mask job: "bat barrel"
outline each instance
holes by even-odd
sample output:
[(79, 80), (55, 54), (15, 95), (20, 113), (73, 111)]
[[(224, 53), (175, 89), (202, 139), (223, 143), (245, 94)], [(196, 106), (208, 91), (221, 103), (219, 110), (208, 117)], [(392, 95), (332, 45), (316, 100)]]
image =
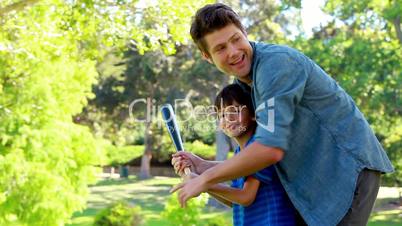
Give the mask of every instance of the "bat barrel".
[(161, 107), (161, 112), (163, 119), (165, 122), (169, 133), (177, 151), (181, 151), (184, 150), (183, 147), (182, 139), (181, 138), (179, 129), (173, 109), (171, 105), (170, 104), (166, 104)]

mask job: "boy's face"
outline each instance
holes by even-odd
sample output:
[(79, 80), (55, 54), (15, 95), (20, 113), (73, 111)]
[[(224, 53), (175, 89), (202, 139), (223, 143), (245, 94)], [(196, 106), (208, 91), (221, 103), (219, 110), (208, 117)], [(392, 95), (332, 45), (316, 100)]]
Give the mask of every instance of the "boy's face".
[(206, 43), (209, 55), (205, 53), (202, 53), (203, 57), (209, 62), (216, 65), (219, 70), (226, 74), (236, 76), (240, 80), (245, 82), (249, 82), (249, 75), (251, 67), (252, 57), (253, 51), (251, 46), (248, 40), (246, 35), (237, 27), (233, 23), (223, 28), (215, 31), (204, 36), (205, 43)]
[(235, 101), (232, 105), (226, 106), (220, 110), (219, 117), (219, 126), (227, 136), (235, 138), (238, 137), (246, 133), (251, 127), (254, 119), (250, 113), (248, 108), (244, 105), (240, 105)]

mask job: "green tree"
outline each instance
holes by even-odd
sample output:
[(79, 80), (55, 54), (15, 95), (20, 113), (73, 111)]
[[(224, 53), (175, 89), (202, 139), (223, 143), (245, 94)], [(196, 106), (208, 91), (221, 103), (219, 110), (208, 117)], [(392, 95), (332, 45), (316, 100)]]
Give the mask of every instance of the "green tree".
[[(97, 78), (96, 66), (106, 53), (114, 49), (126, 49), (130, 42), (140, 53), (162, 48), (165, 53), (174, 53), (175, 43), (187, 41), (182, 30), (187, 30), (189, 9), (195, 4), (183, 1), (160, 1), (152, 7), (154, 14), (148, 14), (134, 1), (119, 0), (115, 1), (97, 0), (73, 1), (51, 0), (0, 1), (0, 196), (0, 225), (63, 225), (70, 217), (73, 212), (83, 208), (88, 191), (87, 185), (94, 181), (95, 165), (100, 164), (103, 154), (95, 138), (87, 127), (74, 123), (73, 119), (93, 96), (91, 89)], [(154, 20), (153, 26), (143, 26), (141, 21), (145, 19)], [(184, 7), (173, 7), (172, 2)], [(161, 14), (166, 20), (158, 19)], [(174, 25), (175, 29), (166, 29)]]
[(387, 182), (395, 182), (400, 185), (402, 176), (401, 172), (402, 166), (402, 151), (401, 108), (402, 60), (401, 44), (398, 35), (398, 27), (395, 23), (398, 17), (394, 12), (400, 10), (402, 4), (397, 1), (377, 1), (373, 0), (359, 1), (343, 1), (331, 0), (326, 3), (325, 9), (334, 17), (334, 21), (323, 27), (316, 29), (312, 38), (306, 40), (303, 36), (292, 43), (313, 59), (338, 82), (352, 96), (359, 108), (365, 115), (388, 154), (396, 169), (396, 173), (387, 175)]
[[(77, 119), (84, 124), (90, 125), (93, 129), (112, 141), (116, 145), (122, 145), (134, 142), (132, 138), (133, 131), (144, 130), (143, 141), (145, 147), (142, 163), (141, 177), (146, 178), (150, 176), (149, 169), (150, 160), (152, 156), (151, 150), (160, 148), (152, 142), (159, 136), (161, 131), (150, 122), (142, 124), (132, 122), (129, 118), (129, 103), (137, 99), (146, 98), (151, 101), (158, 100), (153, 105), (161, 104), (182, 97), (185, 89), (183, 85), (181, 65), (176, 59), (185, 59), (189, 57), (181, 58), (174, 57), (179, 54), (183, 55), (181, 50), (187, 48), (185, 44), (189, 36), (188, 32), (190, 24), (190, 19), (196, 9), (209, 1), (200, 1), (195, 3), (190, 1), (160, 1), (157, 8), (154, 3), (142, 6), (137, 25), (147, 30), (156, 37), (162, 36), (157, 32), (168, 31), (175, 35), (168, 35), (163, 38), (151, 38), (146, 34), (141, 45), (135, 42), (130, 42), (130, 51), (114, 48), (97, 67), (101, 76), (99, 84), (93, 87), (96, 97)], [(147, 105), (142, 105), (142, 111), (131, 112), (136, 116), (144, 117)], [(177, 15), (172, 18), (170, 8), (178, 5), (182, 7), (176, 7)], [(150, 48), (154, 43), (163, 43), (162, 48)], [(181, 35), (181, 40), (174, 37)], [(144, 54), (143, 48), (149, 52)]]
[(93, 181), (94, 168), (90, 166), (97, 163), (99, 154), (93, 137), (87, 128), (72, 123), (72, 115), (79, 113), (86, 102), (86, 98), (91, 96), (90, 86), (95, 82), (96, 73), (94, 61), (83, 58), (72, 44), (71, 39), (65, 38), (57, 24), (59, 21), (42, 7), (28, 9), (20, 14), (27, 15), (8, 19), (2, 24), (0, 32), (0, 44), (2, 48), (0, 52), (0, 84), (1, 88), (0, 111), (0, 172), (0, 224), (59, 225), (69, 218), (73, 211), (83, 208), (87, 192), (86, 184)]

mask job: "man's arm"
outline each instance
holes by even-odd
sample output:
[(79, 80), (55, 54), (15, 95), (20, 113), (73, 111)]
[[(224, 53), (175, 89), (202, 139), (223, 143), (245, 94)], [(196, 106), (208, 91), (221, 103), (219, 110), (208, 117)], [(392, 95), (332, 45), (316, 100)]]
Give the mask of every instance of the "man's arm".
[(205, 192), (215, 184), (243, 176), (251, 175), (256, 172), (264, 168), (276, 163), (282, 159), (284, 155), (284, 151), (278, 148), (269, 147), (263, 145), (258, 142), (254, 142), (247, 146), (243, 151), (231, 158), (207, 170), (198, 177), (189, 180), (175, 186), (171, 191), (172, 192), (180, 189), (179, 194), (179, 201), (184, 208), (187, 200), (193, 197), (198, 196), (201, 192)]
[[(220, 202), (225, 205), (229, 207), (232, 207), (232, 202), (229, 201), (225, 199), (218, 195), (213, 194), (215, 193), (207, 192), (209, 195), (213, 197)], [(195, 178), (199, 176), (197, 173), (193, 173), (193, 171), (191, 174), (187, 175), (188, 176), (184, 178), (186, 179), (190, 179)], [(227, 187), (226, 185), (222, 184), (218, 185), (221, 186)]]
[(203, 181), (203, 183), (209, 187), (214, 184), (240, 177), (250, 175), (262, 169), (274, 164), (278, 162), (283, 158), (284, 154), (283, 150), (276, 148), (266, 146), (261, 144), (257, 142), (253, 142), (253, 143), (247, 146), (244, 151), (242, 151), (238, 154), (231, 158), (207, 170), (202, 174), (200, 175), (199, 179)]
[(204, 173), (207, 170), (213, 167), (214, 167), (219, 164), (223, 162), (221, 161), (206, 161), (202, 163), (201, 163), (198, 169), (200, 172), (200, 174)]
[(231, 203), (235, 203), (239, 204), (243, 206), (247, 206), (251, 205), (254, 201), (260, 184), (260, 182), (256, 179), (250, 176), (246, 178), (246, 180), (242, 189), (233, 188), (223, 184), (217, 184), (212, 186), (207, 192), (215, 197), (220, 197), (227, 201)]

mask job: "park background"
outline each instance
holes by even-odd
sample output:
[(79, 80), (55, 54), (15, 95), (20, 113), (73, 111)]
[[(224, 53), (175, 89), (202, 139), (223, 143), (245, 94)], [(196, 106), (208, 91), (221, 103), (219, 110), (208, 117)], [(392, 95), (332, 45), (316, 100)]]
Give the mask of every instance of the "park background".
[[(170, 155), (174, 150), (165, 129), (159, 122), (158, 107), (165, 103), (173, 103), (175, 99), (183, 99), (195, 106), (210, 106), (217, 92), (232, 80), (201, 59), (199, 52), (189, 38), (189, 27), (192, 16), (198, 8), (213, 1), (159, 0), (148, 1), (128, 0), (1, 0), (0, 5), (0, 225), (93, 225), (110, 225), (167, 225), (231, 225), (231, 212), (202, 197), (193, 200), (187, 209), (180, 209), (174, 196), (167, 191), (180, 180), (169, 165)], [(337, 81), (353, 98), (368, 120), (395, 167), (396, 173), (383, 176), (382, 187), (369, 225), (401, 225), (402, 141), (401, 93), (402, 75), (402, 35), (401, 26), (402, 2), (397, 0), (328, 0), (324, 1), (292, 0), (235, 0), (223, 2), (232, 6), (244, 20), (250, 40), (287, 45), (300, 50), (315, 61)], [(178, 116), (186, 149), (208, 159), (225, 158), (231, 146), (229, 141), (216, 129), (215, 122), (201, 117), (190, 117), (189, 105), (179, 105)], [(305, 28), (307, 18), (315, 22), (313, 27)], [(321, 7), (323, 11), (305, 11), (310, 7)], [(136, 100), (142, 100), (137, 107), (129, 107)], [(216, 146), (225, 147), (217, 154)], [(139, 121), (148, 115), (152, 120)]]

